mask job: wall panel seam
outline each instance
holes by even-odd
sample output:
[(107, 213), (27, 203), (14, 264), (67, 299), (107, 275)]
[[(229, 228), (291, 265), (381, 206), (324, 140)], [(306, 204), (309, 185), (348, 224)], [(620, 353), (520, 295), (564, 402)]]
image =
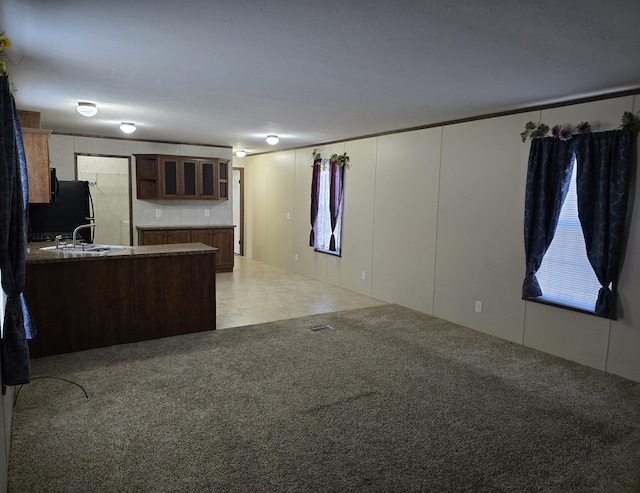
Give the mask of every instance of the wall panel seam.
[(440, 191), (442, 175), (443, 149), (444, 138), (444, 126), (440, 128), (440, 143), (439, 154), (438, 177), (437, 190), (436, 213), (435, 235), (434, 244), (433, 274), (432, 285), (432, 300), (431, 315), (435, 316), (436, 310), (436, 283), (437, 277), (438, 255), (438, 237), (439, 229), (440, 207), (440, 199), (441, 201)]

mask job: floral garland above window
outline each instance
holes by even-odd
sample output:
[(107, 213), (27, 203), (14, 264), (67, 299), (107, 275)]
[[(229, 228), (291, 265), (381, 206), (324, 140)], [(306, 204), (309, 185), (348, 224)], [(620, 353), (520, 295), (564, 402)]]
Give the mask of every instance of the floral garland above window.
[[(350, 168), (350, 158), (346, 152), (341, 155), (336, 154), (332, 154), (330, 158), (330, 162), (337, 162), (341, 166), (345, 166), (346, 168)], [(315, 148), (312, 153), (313, 161), (314, 165), (318, 161), (322, 161), (321, 155)], [(324, 170), (326, 165), (322, 162), (323, 170)]]
[(10, 59), (4, 50), (12, 46), (11, 40), (6, 36), (4, 32), (0, 34), (0, 74), (6, 74), (6, 67), (7, 63)]
[[(592, 132), (590, 122), (582, 122), (574, 127), (571, 125), (556, 125), (551, 128), (547, 125), (543, 123), (537, 124), (530, 120), (525, 126), (525, 130), (520, 134), (522, 142), (526, 142), (527, 138), (531, 139), (541, 137), (545, 137), (550, 129), (552, 137), (565, 141), (571, 139), (573, 135), (584, 134)], [(631, 112), (625, 112), (622, 117), (622, 122), (619, 128), (631, 131), (632, 133), (637, 134), (640, 132), (640, 118), (635, 114)]]

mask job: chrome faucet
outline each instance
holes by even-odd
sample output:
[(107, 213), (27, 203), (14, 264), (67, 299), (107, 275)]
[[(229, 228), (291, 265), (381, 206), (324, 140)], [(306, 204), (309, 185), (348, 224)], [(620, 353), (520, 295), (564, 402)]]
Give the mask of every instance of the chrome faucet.
[(72, 247), (75, 248), (76, 244), (78, 230), (91, 227), (95, 227), (95, 223), (91, 223), (89, 224), (84, 224), (79, 226), (74, 229), (72, 236)]
[(60, 249), (60, 247), (65, 245), (67, 243), (65, 242), (61, 242), (62, 238), (62, 235), (56, 235), (55, 237), (56, 245), (56, 249)]

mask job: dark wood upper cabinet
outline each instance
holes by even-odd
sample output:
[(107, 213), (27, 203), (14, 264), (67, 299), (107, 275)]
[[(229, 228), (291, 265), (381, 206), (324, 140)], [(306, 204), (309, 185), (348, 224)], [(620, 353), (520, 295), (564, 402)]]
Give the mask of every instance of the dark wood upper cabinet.
[(218, 187), (217, 194), (220, 200), (227, 200), (229, 196), (228, 193), (228, 182), (229, 184), (228, 175), (228, 162), (219, 161), (218, 164), (217, 174), (217, 178), (216, 182)]
[(161, 184), (160, 198), (170, 199), (173, 198), (178, 198), (180, 181), (181, 175), (178, 171), (179, 161), (174, 159), (165, 159), (161, 159), (160, 175), (162, 179)]
[(199, 163), (195, 160), (184, 160), (182, 163), (182, 174), (183, 183), (181, 189), (184, 196), (190, 197), (194, 197), (198, 195), (198, 190), (197, 189), (201, 181), (198, 176), (196, 169)]
[(138, 199), (158, 199), (158, 156), (144, 156), (140, 155), (136, 157), (137, 196)]
[[(211, 198), (215, 197), (216, 188), (215, 184), (216, 180), (216, 166), (219, 164), (212, 160), (210, 161), (201, 161), (201, 170), (202, 176), (200, 182), (202, 184), (202, 188), (201, 193), (203, 197)], [(219, 193), (217, 197), (220, 197)], [(227, 197), (222, 198), (226, 199)]]
[(158, 155), (135, 155), (136, 161), (137, 198), (143, 200), (173, 199), (182, 200), (228, 200), (228, 165), (229, 161), (217, 158), (210, 158)]

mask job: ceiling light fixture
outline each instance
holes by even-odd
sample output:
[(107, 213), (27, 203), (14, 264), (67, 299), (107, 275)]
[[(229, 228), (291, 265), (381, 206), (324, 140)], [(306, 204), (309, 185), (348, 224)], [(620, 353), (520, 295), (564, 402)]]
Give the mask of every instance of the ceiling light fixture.
[(266, 142), (271, 145), (276, 145), (279, 141), (279, 139), (277, 135), (268, 135), (266, 138)]
[(95, 103), (85, 102), (78, 102), (77, 109), (78, 113), (86, 117), (91, 117), (97, 114), (97, 108)]
[(245, 157), (246, 155), (246, 151), (244, 150), (236, 150), (235, 153), (236, 156), (239, 157)]
[(128, 134), (135, 132), (136, 128), (134, 123), (128, 122), (122, 122), (120, 126), (121, 131)]

